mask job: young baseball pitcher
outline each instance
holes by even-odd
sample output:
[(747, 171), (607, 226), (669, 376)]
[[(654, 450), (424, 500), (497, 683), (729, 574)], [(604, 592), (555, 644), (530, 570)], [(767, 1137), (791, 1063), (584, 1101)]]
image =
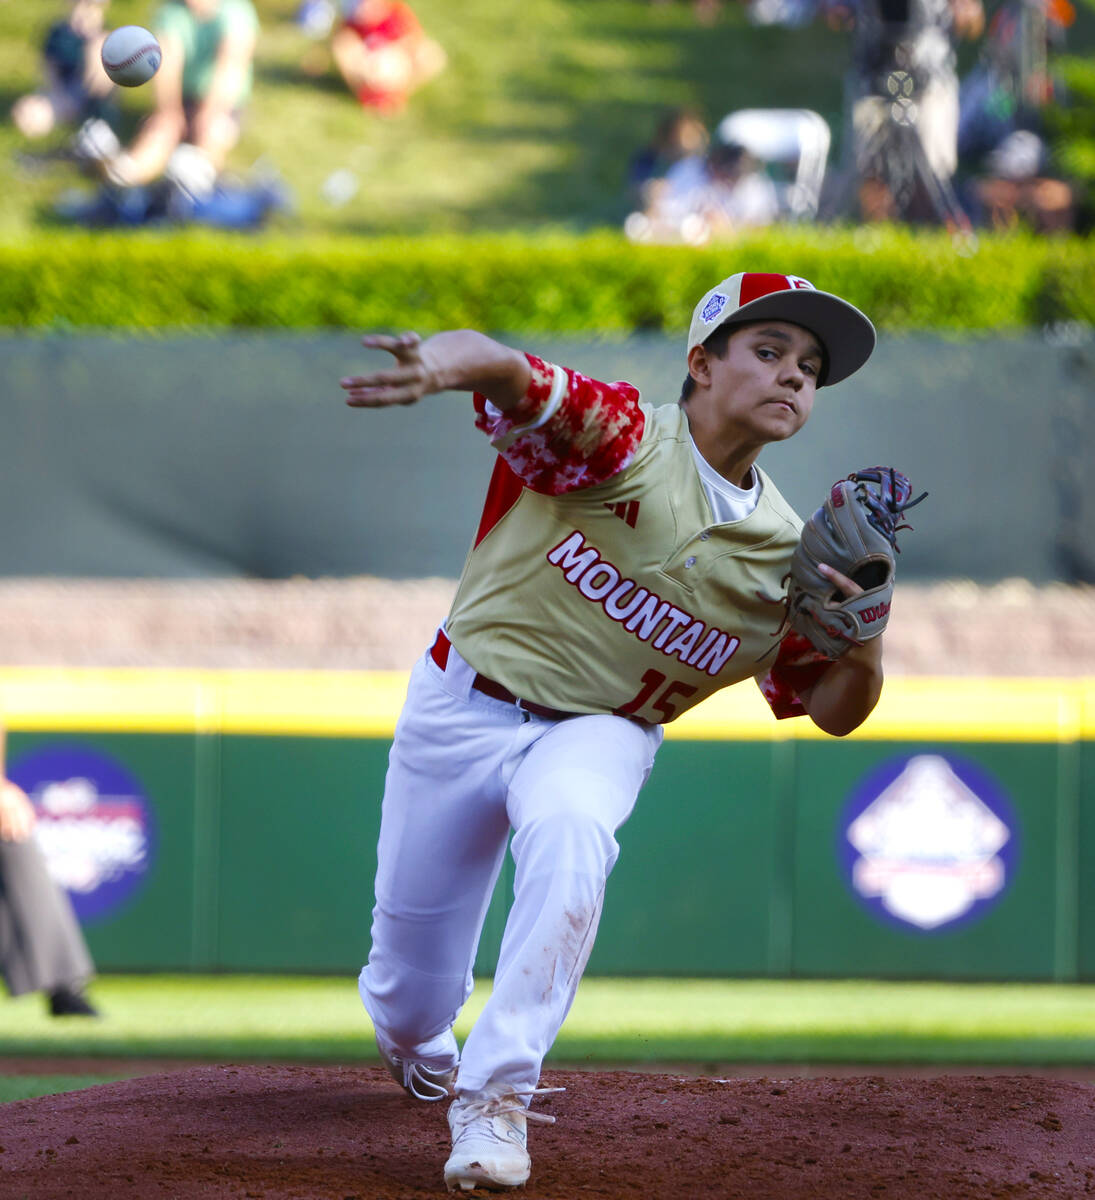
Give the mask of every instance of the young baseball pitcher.
[[(794, 436), (809, 419), (818, 387), (838, 384), (866, 362), (876, 342), (872, 324), (857, 308), (795, 276), (743, 272), (718, 283), (695, 307), (687, 342), (687, 375), (679, 405), (647, 406), (631, 384), (600, 382), (469, 331), (362, 338), (395, 358), (390, 368), (341, 380), (347, 403), (360, 408), (407, 404), (446, 390), (474, 391), (475, 422), (499, 453), (482, 514), (448, 619), (414, 669), (392, 747), (383, 803), (371, 951), (358, 985), (388, 1071), (421, 1101), (454, 1097), (448, 1112), (453, 1148), (443, 1174), (448, 1190), (520, 1187), (530, 1176), (525, 1123), (554, 1119), (531, 1109), (543, 1061), (569, 1010), (595, 938), (607, 879), (619, 852), (615, 838), (651, 769), (666, 723), (721, 688), (754, 678), (778, 719), (805, 714), (827, 734), (847, 735), (870, 715), (882, 688), (881, 641), (892, 593), (895, 531), (909, 500), (908, 480), (891, 469), (869, 468), (840, 482), (805, 527), (756, 461), (764, 446)], [(452, 1027), (472, 988), (471, 965), (511, 830), (516, 882), (490, 998), (460, 1051)]]

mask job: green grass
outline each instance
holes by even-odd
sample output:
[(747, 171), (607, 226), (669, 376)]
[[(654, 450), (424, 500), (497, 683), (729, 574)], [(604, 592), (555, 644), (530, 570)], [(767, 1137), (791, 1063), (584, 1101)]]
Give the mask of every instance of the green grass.
[[(625, 213), (623, 185), (628, 157), (650, 134), (665, 107), (693, 103), (715, 121), (732, 108), (768, 101), (819, 108), (838, 123), (847, 40), (821, 27), (809, 31), (748, 30), (740, 5), (729, 4), (715, 28), (698, 26), (687, 4), (651, 5), (642, 0), (521, 0), (416, 1), (424, 27), (447, 48), (449, 67), (394, 118), (362, 110), (329, 67), (318, 79), (305, 74), (300, 64), (312, 45), (292, 22), (298, 0), (257, 0), (262, 28), (256, 59), (256, 84), (244, 134), (230, 164), (241, 171), (262, 159), (287, 179), (297, 200), (292, 228), (363, 233), (510, 229), (547, 223), (580, 228), (617, 223)], [(53, 195), (80, 182), (69, 164), (42, 162), (9, 124), (0, 128), (0, 235), (32, 228)], [(26, 53), (59, 5), (0, 4), (0, 102), (6, 111), (16, 96), (36, 84), (35, 55)], [(361, 187), (352, 201), (338, 207), (323, 199), (323, 184), (336, 169), (353, 171)], [(148, 21), (146, 0), (112, 0), (110, 24)], [(149, 88), (124, 92), (127, 129), (147, 110)], [(800, 70), (808, 46), (812, 67)]]
[[(617, 979), (586, 979), (549, 1061), (559, 1065), (690, 1063), (717, 1069), (719, 1063), (827, 1063), (1015, 1066), (1021, 1068), (1095, 1064), (1095, 985), (953, 984), (919, 982)], [(92, 991), (103, 1016), (99, 1021), (50, 1019), (36, 995), (0, 1004), (0, 1056), (112, 1060), (110, 1073), (0, 1075), (0, 1102), (84, 1087), (124, 1077), (113, 1060), (141, 1058), (240, 1061), (376, 1062), (371, 1026), (359, 1003), (354, 978), (246, 976), (104, 976)], [(482, 1007), (489, 985), (480, 983), (459, 1020), (456, 1030), (462, 1039)]]
[[(663, 110), (682, 103), (697, 106), (712, 123), (734, 108), (771, 105), (814, 108), (826, 116), (840, 142), (843, 76), (849, 61), (850, 39), (818, 22), (799, 30), (750, 27), (742, 5), (726, 2), (715, 26), (698, 25), (689, 3), (652, 4), (645, 0), (415, 0), (422, 23), (448, 50), (449, 69), (414, 97), (405, 113), (387, 119), (362, 110), (329, 68), (318, 79), (305, 74), (300, 65), (312, 45), (292, 22), (298, 0), (256, 0), (263, 26), (256, 59), (256, 84), (243, 139), (230, 164), (242, 172), (260, 159), (282, 172), (296, 196), (296, 212), (286, 225), (305, 232), (412, 233), (560, 226), (581, 229), (618, 224), (627, 211), (623, 187), (628, 156), (650, 136)], [(69, 164), (44, 159), (7, 123), (0, 123), (0, 236), (15, 237), (38, 224), (53, 197), (80, 181)], [(62, 1), (0, 4), (0, 105), (6, 113), (16, 96), (36, 85), (35, 45)], [(323, 183), (337, 170), (351, 170), (361, 185), (356, 197), (339, 207), (324, 200)], [(113, 0), (108, 14), (111, 25), (148, 21), (148, 0)], [(125, 91), (125, 124), (131, 130), (150, 102), (149, 88)], [(1073, 31), (1069, 48), (1080, 52), (1090, 39)], [(58, 148), (65, 139), (55, 135), (45, 149)]]
[[(551, 1057), (555, 1063), (578, 1064), (684, 1062), (999, 1064), (1095, 1064), (1095, 985), (957, 984), (876, 981), (638, 980), (590, 978), (585, 981)], [(50, 1019), (36, 996), (0, 1004), (0, 1054), (11, 1056), (166, 1058), (213, 1060), (376, 1062), (371, 1027), (359, 1003), (353, 977), (181, 976), (106, 976), (95, 983), (94, 996), (104, 1015), (99, 1021)], [(488, 986), (480, 984), (457, 1024), (458, 1035), (465, 1035), (484, 1002)], [(0, 1084), (0, 1098), (13, 1098)]]
[(78, 1090), (125, 1079), (131, 1076), (115, 1074), (88, 1074), (22, 1075), (0, 1076), (0, 1103), (33, 1098)]

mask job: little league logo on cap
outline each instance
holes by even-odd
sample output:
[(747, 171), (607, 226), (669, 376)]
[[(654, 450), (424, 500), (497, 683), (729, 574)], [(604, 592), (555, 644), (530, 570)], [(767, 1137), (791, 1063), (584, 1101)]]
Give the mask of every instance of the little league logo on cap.
[(851, 304), (832, 294), (820, 291), (809, 281), (798, 276), (769, 273), (745, 272), (730, 276), (704, 295), (694, 309), (687, 345), (688, 352), (705, 341), (716, 329), (728, 323), (742, 323), (769, 319), (794, 323), (806, 328), (820, 340), (826, 355), (827, 369), (819, 384), (832, 384), (848, 377), (867, 361), (875, 346), (875, 330), (868, 318)]
[(714, 321), (723, 310), (727, 302), (727, 296), (720, 292), (716, 291), (707, 301), (703, 308), (701, 315), (703, 321), (708, 324)]

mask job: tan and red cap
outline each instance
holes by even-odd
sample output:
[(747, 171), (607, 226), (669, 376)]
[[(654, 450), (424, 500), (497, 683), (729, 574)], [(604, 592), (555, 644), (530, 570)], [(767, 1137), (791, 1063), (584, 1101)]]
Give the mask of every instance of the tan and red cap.
[(835, 295), (817, 290), (812, 283), (798, 276), (769, 273), (744, 272), (732, 275), (707, 292), (695, 307), (689, 331), (687, 351), (702, 343), (721, 326), (768, 319), (792, 322), (806, 328), (819, 339), (826, 354), (826, 368), (818, 385), (830, 385), (845, 379), (865, 364), (874, 349), (876, 337), (872, 322), (854, 306)]

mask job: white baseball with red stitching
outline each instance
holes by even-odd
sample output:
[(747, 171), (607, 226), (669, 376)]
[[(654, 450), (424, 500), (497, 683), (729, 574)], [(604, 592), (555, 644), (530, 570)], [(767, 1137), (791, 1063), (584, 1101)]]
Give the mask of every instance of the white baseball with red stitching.
[(136, 87), (148, 82), (158, 70), (162, 60), (162, 50), (157, 40), (151, 32), (141, 26), (129, 25), (114, 29), (104, 41), (101, 53), (102, 64), (108, 76), (117, 84), (127, 87)]

